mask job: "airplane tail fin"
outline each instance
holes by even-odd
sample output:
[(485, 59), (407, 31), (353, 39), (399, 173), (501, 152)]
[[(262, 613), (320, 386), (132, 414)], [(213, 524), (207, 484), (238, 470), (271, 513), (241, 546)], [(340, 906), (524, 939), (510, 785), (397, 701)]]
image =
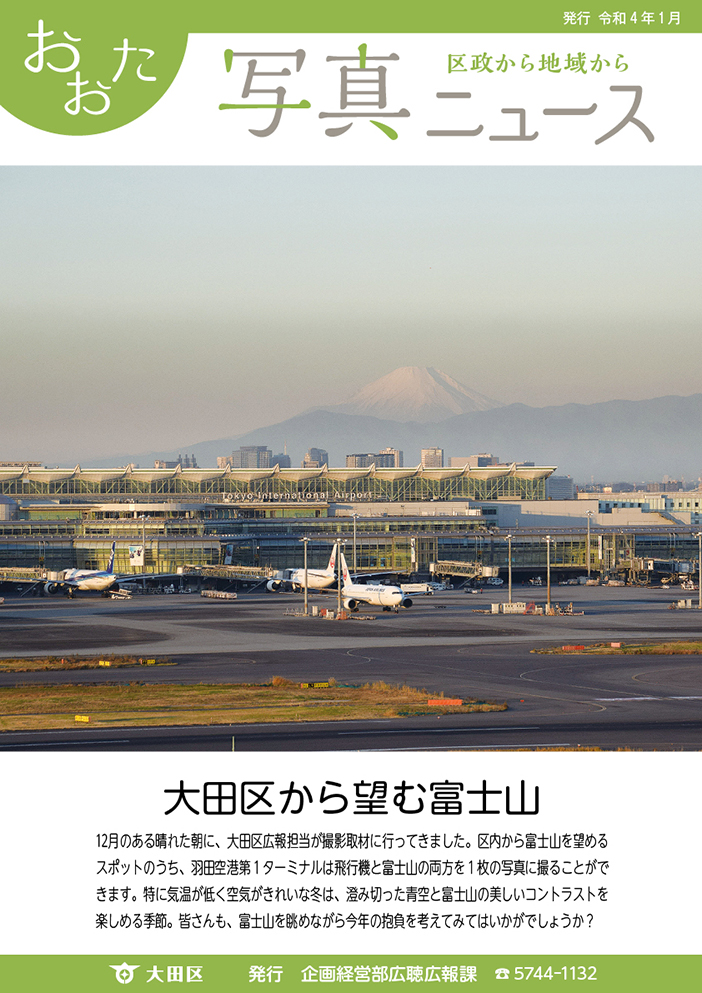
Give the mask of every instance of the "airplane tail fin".
[(116, 543), (114, 540), (111, 547), (111, 552), (106, 572), (113, 573), (114, 569), (115, 549)]
[(342, 577), (342, 588), (347, 587), (351, 582), (349, 574), (348, 568), (344, 554), (342, 551), (341, 555)]
[(329, 562), (326, 571), (334, 575), (336, 571), (336, 562), (337, 546), (338, 545), (334, 544), (330, 557)]

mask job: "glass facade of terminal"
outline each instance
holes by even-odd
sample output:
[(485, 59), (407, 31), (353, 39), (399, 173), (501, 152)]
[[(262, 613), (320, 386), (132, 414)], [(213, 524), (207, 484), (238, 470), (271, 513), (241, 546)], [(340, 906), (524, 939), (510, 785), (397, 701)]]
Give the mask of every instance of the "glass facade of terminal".
[[(120, 543), (116, 545), (114, 568), (118, 574), (141, 573), (175, 573), (181, 567), (219, 564), (221, 557), (221, 546), (219, 540), (194, 538), (168, 539), (146, 539), (144, 546), (144, 565), (136, 567), (130, 566), (129, 557), (129, 545)], [(103, 540), (79, 539), (74, 543), (76, 566), (82, 569), (106, 569), (112, 544)]]
[(58, 499), (81, 502), (99, 499), (120, 501), (150, 499), (163, 501), (170, 499), (237, 503), (246, 502), (402, 502), (500, 499), (540, 500), (545, 498), (545, 480), (553, 472), (553, 468), (491, 467), (479, 469), (409, 469), (358, 470), (338, 469), (306, 470), (112, 470), (0, 470), (0, 494), (15, 499)]
[[(53, 524), (49, 534), (39, 522), (4, 522), (0, 524), (0, 569), (26, 568), (58, 570), (72, 567), (106, 569), (113, 540), (117, 542), (115, 567), (118, 572), (172, 573), (189, 566), (226, 565), (280, 569), (303, 566), (302, 536), (309, 538), (309, 567), (325, 567), (335, 540), (343, 540), (349, 566), (353, 561), (353, 523), (347, 517), (301, 520), (149, 521), (142, 527), (138, 520), (65, 522), (59, 534)], [(489, 533), (483, 521), (473, 518), (408, 518), (359, 519), (356, 537), (356, 563), (359, 571), (390, 570), (405, 574), (428, 571), (430, 563), (446, 561), (498, 568), (504, 578), (508, 568), (508, 541), (505, 534)], [(628, 564), (648, 558), (696, 561), (698, 542), (693, 533), (648, 530), (628, 533), (592, 529), (589, 562), (594, 573), (627, 568)], [(550, 560), (554, 576), (582, 574), (586, 571), (587, 536), (582, 531), (551, 533)], [(544, 575), (548, 548), (543, 533), (516, 533), (511, 540), (514, 575)], [(129, 544), (145, 544), (144, 567), (129, 567)]]

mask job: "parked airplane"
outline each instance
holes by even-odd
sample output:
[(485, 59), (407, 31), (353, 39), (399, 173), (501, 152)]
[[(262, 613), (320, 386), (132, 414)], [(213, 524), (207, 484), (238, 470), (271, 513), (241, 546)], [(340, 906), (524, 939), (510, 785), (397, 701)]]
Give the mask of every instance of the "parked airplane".
[[(307, 589), (312, 590), (319, 590), (326, 589), (336, 584), (337, 580), (337, 564), (336, 560), (337, 548), (335, 543), (327, 567), (321, 570), (307, 568)], [(271, 592), (303, 592), (305, 587), (305, 569), (287, 569), (282, 571), (282, 576), (269, 580), (266, 585), (267, 590)], [(369, 579), (375, 576), (391, 575), (387, 571), (354, 574), (353, 579), (365, 578)]]
[(119, 592), (119, 578), (114, 572), (114, 563), (116, 542), (113, 541), (107, 571), (70, 569), (65, 571), (62, 580), (51, 580), (45, 583), (44, 589), (47, 594), (61, 592), (74, 598), (76, 590), (101, 592), (105, 595)]
[[(307, 569), (307, 589), (324, 589), (334, 584), (336, 577), (336, 562), (337, 546), (335, 543), (326, 569)], [(269, 580), (266, 585), (269, 592), (280, 592), (287, 589), (297, 592), (305, 588), (305, 569), (285, 569), (282, 577)]]
[(412, 604), (412, 600), (397, 586), (387, 586), (380, 584), (359, 584), (352, 581), (345, 558), (342, 552), (341, 559), (343, 584), (342, 593), (344, 607), (351, 611), (357, 611), (360, 604), (382, 606), (384, 611), (393, 610), (398, 613), (400, 607), (409, 608)]

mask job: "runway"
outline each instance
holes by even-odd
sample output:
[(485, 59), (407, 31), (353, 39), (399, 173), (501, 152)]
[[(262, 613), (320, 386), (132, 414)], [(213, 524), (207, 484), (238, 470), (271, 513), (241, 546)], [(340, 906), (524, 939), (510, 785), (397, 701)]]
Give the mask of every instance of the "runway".
[(499, 750), (594, 747), (608, 749), (699, 751), (702, 728), (701, 719), (660, 721), (606, 719), (602, 721), (541, 721), (537, 724), (516, 724), (512, 714), (501, 726), (494, 720), (489, 724), (473, 717), (469, 727), (467, 717), (422, 718), (368, 722), (338, 722), (293, 724), (204, 726), (138, 729), (80, 730), (10, 733), (0, 734), (0, 751), (44, 750), (77, 752), (88, 751), (339, 751), (446, 751)]
[(231, 603), (177, 596), (146, 597), (129, 601), (82, 600), (7, 601), (0, 610), (0, 655), (134, 652), (159, 658), (166, 656), (175, 664), (166, 666), (0, 674), (0, 685), (140, 681), (195, 683), (265, 682), (277, 674), (298, 681), (319, 681), (334, 677), (339, 683), (396, 682), (457, 696), (507, 701), (507, 712), (395, 721), (390, 728), (356, 721), (347, 732), (338, 723), (184, 728), (120, 729), (0, 735), (0, 750), (23, 748), (232, 750), (263, 750), (518, 748), (591, 746), (698, 750), (702, 745), (702, 656), (605, 656), (532, 654), (532, 647), (611, 640), (702, 638), (702, 620), (697, 610), (668, 610), (681, 592), (636, 588), (567, 587), (556, 590), (562, 603), (571, 598), (582, 616), (528, 617), (475, 613), (475, 609), (506, 598), (504, 591), (480, 597), (457, 593), (416, 599), (414, 607), (397, 615), (379, 613), (376, 620), (340, 622), (285, 616), (283, 611), (299, 604), (301, 598), (252, 595)]

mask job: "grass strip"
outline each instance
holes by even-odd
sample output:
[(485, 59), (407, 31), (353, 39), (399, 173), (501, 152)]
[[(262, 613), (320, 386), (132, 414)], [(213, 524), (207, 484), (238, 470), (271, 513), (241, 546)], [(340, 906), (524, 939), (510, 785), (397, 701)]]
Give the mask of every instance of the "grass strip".
[[(33, 658), (8, 658), (0, 659), (0, 672), (60, 671), (73, 670), (96, 669), (106, 667), (122, 667), (149, 665), (173, 665), (178, 664), (166, 657), (149, 658), (130, 655), (111, 655), (107, 654), (98, 656), (80, 656), (76, 655), (52, 656)], [(109, 666), (103, 664), (109, 662)]]
[(599, 655), (702, 655), (702, 641), (687, 640), (683, 641), (621, 643), (620, 647), (614, 647), (609, 643), (602, 642), (584, 646), (577, 649), (560, 646), (532, 649), (532, 653), (541, 654), (570, 655), (592, 654)]
[(0, 731), (53, 729), (76, 727), (75, 715), (88, 716), (90, 727), (117, 727), (271, 723), (389, 718), (426, 715), (439, 716), (448, 713), (478, 713), (507, 710), (506, 703), (469, 699), (460, 706), (441, 707), (441, 714), (427, 704), (429, 692), (406, 686), (394, 686), (381, 682), (352, 687), (330, 685), (328, 689), (301, 689), (299, 684), (277, 677), (269, 684), (198, 684), (192, 685), (131, 682), (127, 684), (77, 684), (0, 687)]

